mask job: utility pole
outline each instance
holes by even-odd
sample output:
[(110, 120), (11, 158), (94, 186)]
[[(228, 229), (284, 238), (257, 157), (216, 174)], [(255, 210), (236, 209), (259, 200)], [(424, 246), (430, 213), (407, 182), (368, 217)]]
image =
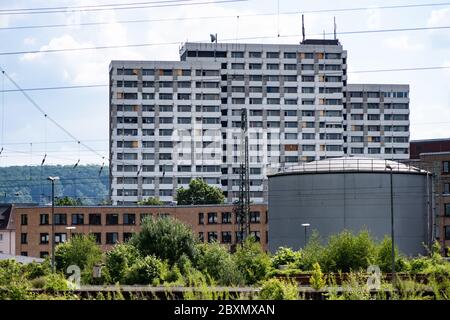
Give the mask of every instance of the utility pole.
[(394, 233), (394, 214), (393, 193), (393, 170), (392, 166), (388, 165), (385, 167), (390, 170), (390, 201), (391, 221), (391, 253), (392, 265), (391, 267), (392, 279), (393, 284), (395, 280), (395, 254)]
[(55, 270), (55, 220), (54, 215), (55, 217), (54, 210), (55, 197), (54, 194), (54, 185), (56, 180), (59, 180), (59, 177), (52, 177), (50, 176), (46, 179), (52, 182), (52, 211), (51, 236), (51, 261), (52, 271), (54, 274)]

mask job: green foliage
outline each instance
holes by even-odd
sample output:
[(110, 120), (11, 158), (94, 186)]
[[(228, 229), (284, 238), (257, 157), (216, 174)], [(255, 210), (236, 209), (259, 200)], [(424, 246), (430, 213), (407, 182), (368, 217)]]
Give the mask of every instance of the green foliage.
[(196, 251), (196, 245), (197, 239), (194, 235), (190, 227), (178, 220), (171, 218), (160, 218), (154, 219), (148, 216), (143, 222), (141, 231), (132, 238), (131, 244), (135, 246), (143, 256), (150, 255), (154, 255), (163, 260), (167, 260), (171, 265), (178, 261), (182, 255), (186, 255), (190, 259), (194, 258)]
[[(381, 243), (377, 246), (376, 251), (376, 260), (375, 264), (379, 266), (381, 271), (388, 273), (392, 272), (392, 242), (390, 238), (386, 236)], [(395, 268), (396, 272), (406, 271), (410, 268), (406, 260), (400, 256), (399, 251), (397, 246), (395, 246), (394, 250), (395, 264)]]
[[(49, 176), (57, 176), (61, 178), (55, 185), (55, 196), (61, 197), (67, 195), (76, 198), (82, 199), (85, 205), (96, 205), (104, 202), (108, 198), (109, 186), (108, 168), (104, 167), (100, 176), (99, 175), (100, 166), (96, 165), (80, 165), (73, 169), (73, 165), (63, 166), (57, 166), (46, 165), (42, 166), (20, 166), (0, 167), (0, 181), (9, 181), (6, 185), (0, 186), (0, 198), (2, 202), (19, 203), (47, 203), (51, 202), (51, 198), (44, 198), (40, 196), (42, 194), (51, 195), (51, 186), (50, 182), (44, 183), (41, 191), (41, 185), (37, 183), (31, 183), (25, 186), (22, 181), (44, 179)], [(81, 181), (88, 183), (78, 183)]]
[(131, 266), (128, 271), (125, 278), (125, 283), (133, 285), (134, 284), (142, 284), (140, 285), (149, 284), (158, 284), (162, 278), (166, 267), (163, 262), (154, 256), (145, 256), (144, 258), (140, 258), (135, 261)]
[(280, 247), (272, 257), (272, 266), (273, 268), (277, 268), (281, 265), (298, 265), (300, 261), (302, 258), (302, 253), (299, 251), (295, 251), (290, 248), (282, 247)]
[(262, 287), (259, 294), (259, 299), (266, 300), (297, 300), (299, 297), (298, 288), (297, 284), (293, 281), (282, 280), (275, 278), (270, 279), (266, 280), (262, 283)]
[(187, 205), (210, 204), (220, 204), (224, 202), (225, 198), (223, 193), (221, 189), (217, 187), (210, 186), (200, 178), (190, 180), (188, 189), (185, 189), (182, 187), (177, 190), (177, 195), (176, 197), (178, 205)]
[(315, 230), (314, 230), (305, 248), (300, 251), (300, 255), (301, 259), (298, 260), (296, 264), (297, 268), (304, 270), (312, 270), (314, 264), (318, 262), (319, 264), (323, 265), (325, 258), (325, 247), (321, 243), (321, 239), (319, 233)]
[(270, 257), (263, 251), (259, 243), (255, 242), (253, 238), (250, 237), (243, 242), (242, 246), (238, 246), (238, 247), (234, 255), (234, 260), (238, 269), (243, 275), (246, 283), (249, 284), (253, 284), (259, 281), (264, 279), (267, 275), (270, 269), (271, 263)]
[(310, 279), (310, 283), (311, 287), (317, 290), (319, 290), (326, 286), (326, 278), (323, 273), (321, 269), (320, 264), (316, 262), (313, 266), (313, 270)]
[(14, 260), (11, 259), (7, 260), (0, 260), (0, 300), (23, 300), (31, 298), (31, 294), (27, 293), (30, 285), (29, 282), (26, 278), (25, 273), (21, 265)]
[(158, 206), (164, 205), (163, 204), (163, 202), (157, 197), (148, 197), (148, 198), (142, 201), (139, 201), (138, 204), (139, 205)]
[(339, 271), (346, 272), (362, 270), (366, 270), (368, 266), (374, 263), (376, 254), (376, 247), (374, 242), (367, 231), (363, 231), (356, 235), (353, 234), (349, 231), (344, 231), (336, 235), (331, 236), (325, 249), (323, 262), (321, 265), (327, 272), (339, 270)]
[(92, 274), (92, 269), (95, 264), (100, 262), (102, 258), (101, 250), (96, 243), (94, 236), (79, 235), (73, 237), (68, 241), (57, 246), (55, 252), (55, 257), (56, 269), (63, 272), (66, 272), (68, 266), (72, 265), (76, 265), (83, 271), (85, 270), (88, 275)]
[(80, 198), (76, 199), (67, 196), (63, 196), (65, 197), (55, 199), (55, 206), (79, 206), (83, 205), (83, 203)]
[(110, 250), (105, 254), (105, 260), (106, 268), (108, 272), (111, 282), (114, 283), (118, 282), (121, 283), (124, 279), (129, 269), (140, 257), (138, 250), (133, 246), (129, 244), (117, 244)]
[(226, 248), (218, 243), (207, 243), (198, 245), (199, 251), (196, 261), (197, 269), (208, 274), (220, 285), (235, 285), (242, 284), (244, 280), (238, 270), (231, 255)]
[(44, 277), (44, 284), (42, 288), (47, 292), (52, 293), (56, 291), (65, 291), (69, 290), (69, 284), (68, 282), (62, 274), (58, 273), (50, 273), (50, 274)]
[(27, 279), (32, 280), (41, 277), (43, 277), (51, 273), (51, 264), (49, 259), (46, 259), (43, 263), (38, 263), (34, 261), (23, 266)]

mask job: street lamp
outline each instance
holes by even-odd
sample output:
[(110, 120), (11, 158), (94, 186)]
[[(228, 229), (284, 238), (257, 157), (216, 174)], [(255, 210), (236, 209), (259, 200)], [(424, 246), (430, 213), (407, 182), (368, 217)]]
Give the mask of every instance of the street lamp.
[(51, 228), (52, 232), (51, 237), (51, 248), (52, 252), (51, 253), (51, 257), (52, 271), (55, 272), (55, 231), (54, 227), (55, 223), (54, 214), (54, 202), (55, 198), (54, 193), (54, 185), (56, 180), (59, 180), (59, 177), (52, 177), (50, 176), (46, 179), (52, 182), (52, 219)]
[(74, 226), (69, 226), (65, 228), (65, 229), (69, 231), (69, 239), (73, 238), (72, 237), (72, 230), (76, 230), (76, 227)]
[(307, 228), (311, 225), (308, 223), (303, 223), (302, 225), (304, 228), (304, 240), (305, 246), (306, 248), (307, 240)]
[(392, 275), (392, 280), (394, 283), (395, 279), (395, 255), (394, 234), (394, 214), (393, 193), (393, 167), (389, 165), (386, 165), (386, 168), (390, 170), (390, 201), (391, 221), (391, 253), (392, 265), (391, 269)]

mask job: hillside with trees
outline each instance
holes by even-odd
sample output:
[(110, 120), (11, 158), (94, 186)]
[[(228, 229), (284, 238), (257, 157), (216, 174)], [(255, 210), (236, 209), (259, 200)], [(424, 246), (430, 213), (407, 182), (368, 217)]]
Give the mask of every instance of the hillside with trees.
[(97, 165), (86, 165), (74, 167), (72, 166), (59, 166), (20, 166), (0, 167), (0, 202), (17, 203), (34, 203), (47, 204), (51, 202), (51, 183), (47, 179), (48, 176), (57, 176), (61, 179), (55, 184), (55, 196), (59, 198), (68, 197), (74, 199), (79, 203), (89, 205), (106, 203), (108, 196), (109, 170), (106, 166), (100, 171), (101, 166)]

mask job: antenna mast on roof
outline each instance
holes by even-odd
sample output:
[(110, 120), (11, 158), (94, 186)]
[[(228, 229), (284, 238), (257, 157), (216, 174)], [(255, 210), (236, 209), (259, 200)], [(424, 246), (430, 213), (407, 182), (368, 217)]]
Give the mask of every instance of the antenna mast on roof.
[(338, 39), (337, 38), (336, 33), (337, 26), (336, 25), (336, 19), (334, 16), (334, 40)]
[(304, 16), (302, 13), (302, 42), (306, 41), (305, 40), (305, 33), (304, 20)]

